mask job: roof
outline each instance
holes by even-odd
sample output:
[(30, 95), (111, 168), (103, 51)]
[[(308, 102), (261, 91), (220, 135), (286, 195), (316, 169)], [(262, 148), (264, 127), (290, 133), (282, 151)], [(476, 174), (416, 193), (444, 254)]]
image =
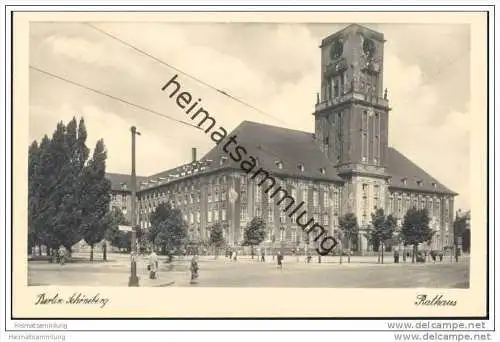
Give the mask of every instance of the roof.
[[(122, 190), (126, 191), (130, 191), (131, 189), (131, 176), (127, 174), (111, 173), (106, 173), (107, 178), (111, 181), (111, 189), (115, 191)], [(135, 179), (137, 179), (137, 189), (139, 189), (139, 184), (147, 177), (143, 177), (139, 176)], [(127, 188), (122, 188), (122, 187), (125, 183), (126, 187)]]
[[(312, 133), (248, 121), (244, 121), (226, 137), (236, 136), (235, 140), (238, 145), (245, 148), (247, 155), (242, 155), (242, 160), (248, 160), (250, 155), (258, 160), (258, 165), (254, 168), (253, 172), (261, 168), (276, 176), (281, 176), (340, 182), (345, 181), (338, 175), (334, 166), (316, 144)], [(168, 182), (203, 174), (229, 169), (241, 170), (240, 165), (241, 161), (235, 162), (223, 149), (229, 139), (225, 139), (223, 143), (216, 146), (197, 162), (185, 164), (147, 177), (137, 177), (138, 184), (137, 189), (141, 190), (141, 183), (145, 182), (148, 189)], [(388, 147), (388, 154), (387, 173), (391, 178), (390, 188), (457, 195), (438, 181), (417, 165), (394, 148)], [(125, 183), (130, 191), (130, 175), (111, 173), (107, 176), (112, 180), (112, 190), (121, 190), (121, 184)], [(228, 150), (236, 158), (235, 150), (236, 144), (228, 145)], [(303, 164), (303, 171), (299, 168)], [(277, 165), (281, 164), (281, 168)]]
[[(257, 171), (260, 167), (272, 174), (290, 177), (307, 178), (319, 180), (343, 182), (343, 179), (339, 177), (333, 165), (326, 156), (318, 147), (311, 133), (248, 121), (244, 121), (226, 137), (236, 136), (237, 143), (247, 151), (247, 156), (243, 155), (242, 161), (249, 160), (251, 155), (258, 160), (258, 164), (252, 172)], [(215, 167), (225, 167), (240, 168), (241, 161), (235, 162), (222, 148), (227, 144), (221, 143), (208, 152), (201, 160), (206, 161), (211, 160)], [(237, 155), (233, 150), (237, 146), (233, 144), (226, 149), (237, 159)], [(226, 161), (221, 164), (223, 157)], [(303, 165), (303, 171), (300, 170)]]
[(386, 173), (391, 177), (391, 182), (389, 186), (391, 188), (420, 191), (427, 191), (437, 193), (442, 193), (454, 195), (458, 194), (447, 188), (421, 168), (394, 148), (389, 146), (388, 153), (388, 164)]

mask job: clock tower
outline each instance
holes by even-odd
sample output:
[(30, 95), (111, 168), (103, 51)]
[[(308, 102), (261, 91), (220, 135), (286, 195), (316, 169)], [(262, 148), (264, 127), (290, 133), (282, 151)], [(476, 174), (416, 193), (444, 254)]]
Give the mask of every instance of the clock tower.
[(323, 39), (321, 46), (321, 91), (318, 96), (315, 111), (315, 138), (318, 145), (337, 169), (339, 174), (346, 180), (343, 202), (347, 207), (342, 212), (355, 212), (361, 229), (369, 223), (374, 207), (385, 208), (385, 197), (387, 193), (387, 178), (386, 171), (388, 148), (388, 108), (387, 92), (383, 87), (383, 74), (384, 38), (383, 34), (359, 25), (353, 24)]

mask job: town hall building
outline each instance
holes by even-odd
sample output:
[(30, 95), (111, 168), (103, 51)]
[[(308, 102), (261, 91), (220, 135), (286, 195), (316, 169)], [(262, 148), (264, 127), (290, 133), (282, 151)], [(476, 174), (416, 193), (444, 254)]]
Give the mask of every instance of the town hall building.
[[(412, 207), (428, 209), (431, 228), (436, 231), (431, 242), (431, 248), (440, 249), (453, 244), (454, 193), (393, 147), (388, 146), (388, 130), (390, 110), (387, 90), (383, 86), (384, 35), (354, 23), (322, 40), (321, 45), (321, 90), (317, 97), (314, 114), (316, 132), (312, 133), (247, 121), (242, 122), (227, 137), (237, 135), (239, 146), (244, 146), (256, 159), (257, 165), (271, 174), (279, 185), (298, 202), (304, 201), (307, 213), (326, 229), (329, 235), (338, 237), (339, 216), (349, 212), (356, 214), (360, 228), (360, 234), (353, 239), (352, 250), (363, 253), (372, 249), (364, 233), (370, 224), (371, 214), (377, 208), (383, 208), (386, 213), (395, 215), (400, 225), (407, 210)], [(137, 177), (137, 226), (146, 231), (149, 227), (149, 216), (160, 203), (168, 202), (174, 207), (180, 209), (189, 227), (188, 235), (192, 241), (208, 241), (210, 227), (216, 222), (223, 222), (225, 239), (228, 245), (236, 246), (241, 244), (245, 227), (254, 216), (262, 217), (266, 223), (267, 230), (264, 246), (278, 245), (302, 250), (312, 247), (312, 241), (295, 222), (295, 217), (288, 217), (278, 204), (279, 198), (270, 198), (259, 178), (253, 178), (242, 170), (226, 153), (221, 142), (198, 161), (195, 148), (190, 163), (146, 177)], [(130, 218), (130, 175), (108, 173), (112, 186), (112, 206), (120, 209)]]

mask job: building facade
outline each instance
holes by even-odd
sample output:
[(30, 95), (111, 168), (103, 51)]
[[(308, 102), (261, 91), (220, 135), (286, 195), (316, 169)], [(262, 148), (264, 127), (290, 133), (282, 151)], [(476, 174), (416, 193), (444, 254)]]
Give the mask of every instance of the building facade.
[[(339, 216), (350, 211), (355, 214), (361, 229), (353, 248), (361, 252), (371, 250), (365, 233), (370, 224), (371, 214), (377, 207), (398, 217), (399, 225), (409, 207), (428, 208), (432, 226), (436, 232), (431, 243), (432, 249), (440, 249), (453, 243), (453, 202), (456, 195), (394, 148), (388, 146), (388, 129), (390, 110), (387, 90), (383, 88), (384, 35), (359, 25), (351, 25), (325, 38), (321, 44), (321, 86), (314, 112), (315, 134), (245, 121), (227, 136), (238, 136), (238, 142), (255, 156), (259, 166), (273, 175), (279, 185), (298, 202), (304, 201), (308, 217), (313, 217), (317, 223), (322, 224), (331, 236), (335, 236)], [(277, 203), (278, 198), (270, 198), (261, 179), (252, 177), (230, 159), (221, 142), (198, 161), (194, 152), (191, 163), (148, 177), (138, 177), (138, 200), (137, 225), (144, 229), (150, 226), (148, 217), (158, 204), (166, 202), (180, 209), (189, 227), (190, 240), (207, 241), (210, 226), (217, 222), (224, 223), (224, 235), (229, 246), (242, 243), (244, 229), (249, 221), (257, 215), (267, 222), (266, 244), (280, 243), (290, 247), (306, 248), (312, 241), (296, 223), (296, 217), (288, 217)], [(119, 208), (130, 218), (130, 179), (127, 175), (109, 174), (113, 187), (113, 200), (111, 205)]]

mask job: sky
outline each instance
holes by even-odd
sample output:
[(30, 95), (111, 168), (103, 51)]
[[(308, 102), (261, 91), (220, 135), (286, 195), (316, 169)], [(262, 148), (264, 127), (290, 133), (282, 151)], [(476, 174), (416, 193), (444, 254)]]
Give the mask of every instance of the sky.
[[(314, 128), (313, 110), (320, 84), (320, 43), (323, 38), (343, 28), (345, 24), (183, 23), (113, 23), (101, 22), (92, 24), (167, 63), (170, 67), (142, 54), (83, 23), (38, 22), (30, 25), (30, 65), (188, 123), (190, 118), (160, 89), (175, 73), (182, 87), (198, 98), (220, 125), (230, 131), (242, 121), (247, 120), (312, 132)], [(448, 24), (362, 24), (383, 33), (386, 40), (384, 51), (384, 88), (388, 89), (390, 108), (389, 143), (449, 188), (459, 193), (454, 207), (470, 209), (469, 158), (470, 140), (470, 25)], [(130, 173), (130, 127), (135, 125), (141, 134), (137, 139), (137, 175), (147, 176), (191, 161), (191, 147), (198, 148), (198, 159), (215, 145), (212, 140), (201, 131), (50, 77), (32, 69), (30, 73), (30, 90), (29, 142), (52, 134), (58, 121), (68, 122), (73, 116), (85, 118), (88, 134), (87, 146), (93, 148), (98, 139), (104, 139), (108, 154), (107, 172)], [(258, 112), (171, 68), (176, 68), (265, 112)]]

